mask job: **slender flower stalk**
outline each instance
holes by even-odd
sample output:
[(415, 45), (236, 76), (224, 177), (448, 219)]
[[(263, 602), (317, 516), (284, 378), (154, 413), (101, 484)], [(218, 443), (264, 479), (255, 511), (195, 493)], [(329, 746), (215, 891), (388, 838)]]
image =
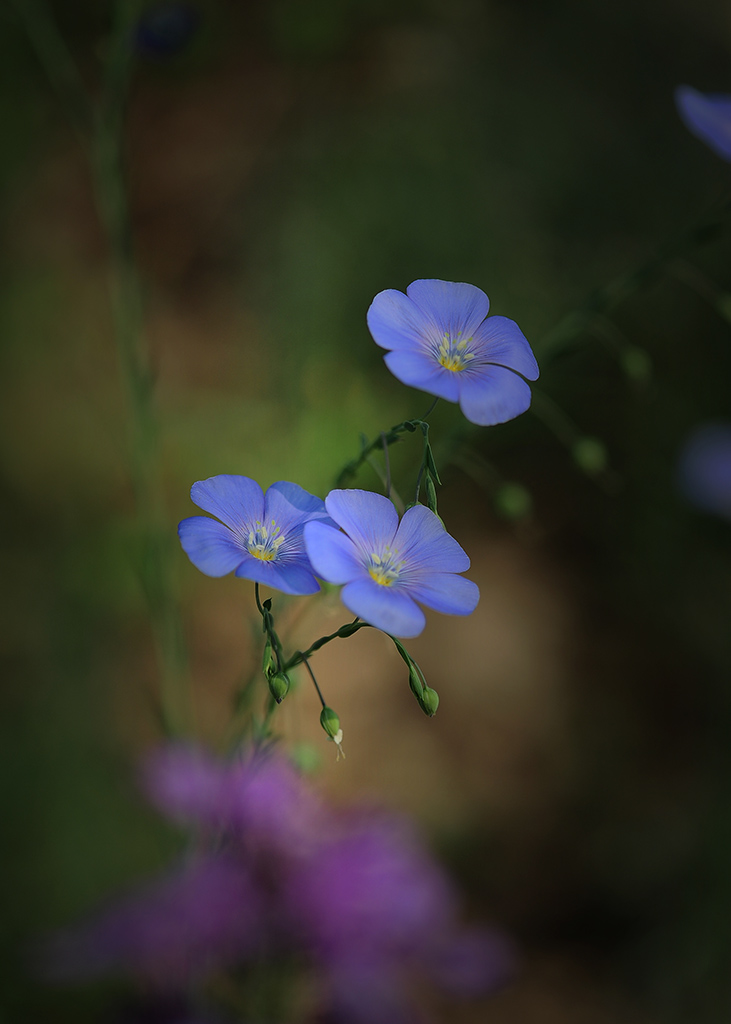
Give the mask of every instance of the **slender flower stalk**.
[(17, 0), (16, 6), (40, 62), (90, 160), (96, 203), (108, 245), (109, 288), (114, 337), (121, 380), (126, 394), (131, 475), (141, 539), (137, 565), (149, 610), (161, 676), (161, 714), (166, 732), (175, 735), (188, 730), (189, 708), (187, 662), (178, 610), (172, 595), (171, 558), (173, 549), (166, 529), (159, 456), (159, 433), (150, 359), (145, 336), (142, 291), (134, 258), (123, 154), (124, 118), (133, 65), (132, 30), (143, 6), (142, 0), (117, 0), (99, 100), (94, 104), (88, 99), (75, 63), (46, 6), (39, 0)]

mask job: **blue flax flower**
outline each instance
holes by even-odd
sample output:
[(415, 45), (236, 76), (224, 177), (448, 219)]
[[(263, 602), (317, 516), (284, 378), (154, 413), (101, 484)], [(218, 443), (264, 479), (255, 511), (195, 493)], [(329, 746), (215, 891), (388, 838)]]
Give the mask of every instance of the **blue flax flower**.
[(731, 521), (731, 423), (723, 421), (701, 425), (694, 430), (686, 440), (680, 454), (678, 474), (680, 488), (688, 500), (697, 507)]
[(190, 517), (180, 522), (178, 531), (182, 547), (194, 565), (206, 575), (219, 578), (233, 571), (236, 576), (254, 581), (289, 594), (304, 595), (318, 592), (319, 586), (304, 548), (303, 537), (304, 524), (311, 519), (327, 519), (324, 502), (294, 483), (280, 482), (272, 484), (265, 494), (259, 484), (246, 476), (220, 475), (193, 484), (190, 497), (199, 507), (217, 517), (220, 522), (205, 516)]
[(704, 94), (688, 86), (679, 86), (675, 92), (675, 101), (680, 117), (690, 132), (705, 143), (726, 161), (731, 161), (731, 95), (719, 94)]
[(340, 596), (347, 608), (373, 626), (400, 637), (412, 637), (421, 633), (425, 625), (425, 616), (415, 601), (444, 613), (466, 615), (473, 611), (479, 599), (478, 586), (458, 574), (470, 568), (470, 560), (458, 543), (447, 533), (438, 517), (423, 505), (415, 505), (406, 511), (400, 523), (393, 503), (382, 494), (353, 489), (331, 491), (325, 502), (326, 510), (344, 534), (324, 523), (309, 522), (305, 528), (305, 543), (311, 562), (319, 576), (332, 583), (344, 585)]
[(405, 384), (459, 404), (467, 419), (478, 425), (493, 425), (515, 418), (529, 407), (531, 399), (530, 388), (524, 379), (537, 380), (539, 370), (530, 346), (515, 322), (502, 316), (487, 317), (490, 301), (484, 292), (473, 285), (426, 279), (414, 281), (404, 294), (392, 288), (376, 294), (367, 314), (368, 327), (376, 343), (389, 351), (384, 360), (392, 373)]

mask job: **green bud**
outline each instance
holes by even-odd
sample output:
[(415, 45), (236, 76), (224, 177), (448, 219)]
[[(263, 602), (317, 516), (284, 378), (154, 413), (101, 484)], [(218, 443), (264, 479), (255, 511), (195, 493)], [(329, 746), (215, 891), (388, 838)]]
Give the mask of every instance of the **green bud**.
[(430, 510), (436, 514), (437, 512), (437, 498), (435, 485), (430, 473), (426, 473), (425, 485), (427, 500), (427, 505)]
[(426, 454), (427, 472), (433, 477), (435, 482), (441, 485), (441, 480), (435, 462), (431, 445), (427, 443), (426, 448)]
[(276, 672), (276, 662), (273, 655), (271, 643), (268, 639), (264, 648), (262, 663), (262, 670), (266, 678), (269, 679)]
[(423, 694), (420, 703), (422, 709), (428, 717), (433, 717), (438, 709), (439, 701), (438, 693), (433, 689), (427, 686), (423, 690)]
[(498, 514), (506, 519), (514, 520), (524, 518), (532, 511), (532, 497), (529, 491), (522, 485), (514, 482), (506, 482), (497, 489), (494, 496), (494, 505)]
[(288, 693), (290, 686), (290, 681), (287, 675), (282, 671), (271, 676), (268, 681), (269, 689), (277, 704), (281, 702)]
[(412, 692), (420, 703), (423, 699), (424, 687), (419, 674), (415, 667), (411, 664), (409, 672), (409, 684)]
[(574, 444), (572, 451), (573, 458), (579, 467), (589, 475), (597, 475), (606, 469), (608, 460), (606, 449), (602, 442), (595, 438), (587, 436), (581, 439)]
[(320, 714), (320, 724), (330, 738), (333, 740), (340, 730), (340, 721), (338, 716), (332, 708), (324, 706)]

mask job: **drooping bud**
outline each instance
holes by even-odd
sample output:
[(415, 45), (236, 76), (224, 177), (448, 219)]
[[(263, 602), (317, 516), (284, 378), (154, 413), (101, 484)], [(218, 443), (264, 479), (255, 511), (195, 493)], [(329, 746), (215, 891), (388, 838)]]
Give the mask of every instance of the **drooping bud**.
[(262, 663), (262, 670), (265, 676), (268, 680), (276, 673), (276, 662), (273, 654), (271, 642), (268, 638), (264, 648)]
[(342, 743), (343, 733), (338, 716), (332, 708), (324, 706), (320, 714), (320, 724), (328, 736), (335, 744), (337, 748), (337, 757), (338, 761), (341, 755), (345, 759), (344, 751), (342, 749)]
[(436, 713), (439, 703), (439, 697), (437, 692), (433, 688), (426, 686), (423, 690), (422, 698), (419, 702), (423, 710), (428, 717), (433, 717)]
[(409, 667), (409, 684), (412, 692), (419, 702), (420, 704), (422, 702), (424, 691), (424, 686), (417, 670), (413, 663)]
[(269, 689), (277, 704), (281, 702), (288, 693), (290, 686), (290, 680), (286, 674), (282, 672), (278, 672), (269, 677), (268, 681)]
[(340, 729), (340, 721), (338, 716), (332, 708), (324, 706), (320, 714), (320, 725), (332, 740)]

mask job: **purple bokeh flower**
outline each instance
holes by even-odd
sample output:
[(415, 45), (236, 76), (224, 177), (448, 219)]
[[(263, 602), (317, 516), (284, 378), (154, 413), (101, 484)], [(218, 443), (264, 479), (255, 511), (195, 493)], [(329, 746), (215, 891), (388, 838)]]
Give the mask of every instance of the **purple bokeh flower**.
[(406, 511), (400, 522), (394, 504), (382, 494), (355, 489), (330, 491), (325, 503), (327, 511), (344, 533), (324, 523), (308, 523), (305, 529), (305, 544), (315, 571), (325, 580), (343, 586), (341, 598), (346, 607), (369, 624), (400, 637), (414, 637), (423, 631), (426, 620), (416, 601), (445, 614), (470, 615), (479, 601), (477, 585), (458, 574), (469, 569), (470, 560), (462, 548), (446, 531), (439, 518), (423, 505), (415, 505)]
[(684, 495), (691, 503), (704, 510), (731, 520), (731, 422), (718, 422), (703, 425), (695, 429), (686, 440), (680, 454), (678, 466), (678, 483)]
[(190, 497), (199, 507), (217, 517), (196, 516), (185, 519), (179, 524), (178, 531), (182, 547), (194, 565), (208, 576), (219, 577), (234, 571), (236, 576), (254, 581), (289, 594), (304, 595), (316, 593), (320, 589), (304, 548), (303, 529), (307, 521), (327, 518), (323, 501), (294, 483), (280, 482), (271, 485), (265, 495), (257, 482), (244, 476), (220, 475), (193, 484)]
[(675, 101), (678, 112), (687, 129), (726, 161), (731, 161), (731, 95), (721, 94), (704, 94), (691, 87), (683, 85), (675, 89)]
[(191, 746), (171, 744), (153, 751), (143, 763), (142, 785), (151, 803), (169, 819), (181, 825), (198, 827), (213, 835), (225, 834), (239, 846), (245, 846), (250, 854), (255, 851), (270, 853), (309, 850), (325, 824), (325, 810), (322, 803), (289, 762), (280, 757), (250, 754), (228, 761), (222, 761), (203, 749)]
[(221, 853), (202, 857), (146, 885), (101, 913), (87, 924), (57, 935), (48, 951), (54, 977), (59, 980), (79, 980), (101, 975), (129, 973), (161, 990), (175, 990), (205, 976), (212, 970), (242, 962), (250, 957), (256, 948), (262, 925), (263, 904), (252, 876), (239, 861)]
[(123, 972), (137, 979), (153, 994), (184, 997), (213, 973), (244, 968), (251, 986), (259, 969), (270, 973), (287, 963), (287, 985), (293, 981), (292, 964), (319, 1000), (318, 1019), (347, 1024), (404, 1024), (417, 1020), (412, 1000), (413, 987), (427, 983), (450, 994), (469, 997), (491, 991), (512, 972), (510, 945), (496, 932), (460, 928), (457, 918), (457, 899), (451, 882), (403, 819), (371, 811), (338, 813), (328, 808), (285, 760), (272, 752), (252, 754), (227, 763), (191, 746), (169, 745), (148, 758), (142, 777), (153, 803), (172, 819), (195, 828), (195, 848), (185, 863), (107, 908), (88, 923), (60, 934), (50, 945), (53, 979), (70, 981)]
[(428, 279), (413, 281), (404, 293), (394, 289), (385, 290), (376, 295), (367, 313), (367, 324), (376, 344), (391, 351), (383, 358), (391, 372), (405, 384), (459, 404), (467, 419), (478, 425), (493, 425), (515, 418), (529, 407), (531, 399), (530, 388), (524, 379), (537, 380), (539, 369), (529, 344), (515, 322), (502, 316), (487, 317), (490, 302), (483, 290), (468, 284)]

